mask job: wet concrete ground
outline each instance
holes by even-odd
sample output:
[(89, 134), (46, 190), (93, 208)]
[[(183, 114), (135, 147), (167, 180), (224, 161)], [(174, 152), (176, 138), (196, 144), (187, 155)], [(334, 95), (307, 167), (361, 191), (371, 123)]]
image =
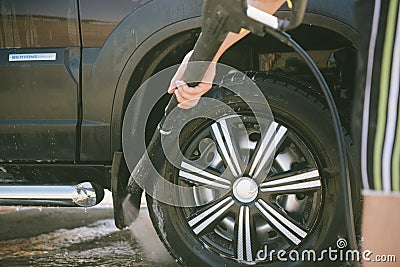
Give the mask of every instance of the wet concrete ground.
[(152, 227), (146, 208), (141, 208), (140, 216), (130, 228), (120, 231), (114, 225), (112, 208), (91, 208), (86, 210), (81, 208), (33, 208), (7, 211), (2, 207), (0, 214), (0, 266), (172, 266), (179, 266), (165, 250)]

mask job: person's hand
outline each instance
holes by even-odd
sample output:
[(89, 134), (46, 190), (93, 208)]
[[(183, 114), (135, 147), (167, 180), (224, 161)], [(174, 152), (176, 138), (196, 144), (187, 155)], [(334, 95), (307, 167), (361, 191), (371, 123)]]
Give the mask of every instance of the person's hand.
[(198, 85), (194, 87), (189, 87), (185, 82), (181, 80), (184, 73), (186, 69), (188, 61), (193, 52), (194, 51), (190, 51), (185, 57), (171, 81), (168, 91), (169, 94), (175, 93), (177, 99), (179, 103), (177, 107), (184, 109), (189, 109), (195, 106), (198, 102), (201, 96), (211, 89), (216, 70), (216, 63), (211, 63), (203, 77), (202, 81)]

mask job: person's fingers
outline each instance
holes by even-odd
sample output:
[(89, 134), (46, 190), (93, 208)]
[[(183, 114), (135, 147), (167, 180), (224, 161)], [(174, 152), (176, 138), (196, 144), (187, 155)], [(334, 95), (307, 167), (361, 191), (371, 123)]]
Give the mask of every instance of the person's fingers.
[(182, 103), (187, 100), (183, 98), (179, 92), (179, 90), (175, 90), (174, 93), (176, 97), (178, 102), (181, 103)]
[(192, 98), (191, 95), (184, 95), (183, 91), (188, 90), (189, 86), (184, 82), (179, 80), (176, 82), (176, 87), (179, 94), (182, 100), (183, 101), (177, 101), (180, 102), (180, 103), (184, 101), (189, 100)]
[(192, 99), (197, 98), (201, 95), (199, 94), (195, 94), (187, 93), (185, 89), (179, 89), (179, 92), (182, 97), (187, 100), (191, 100)]
[(181, 92), (180, 92), (183, 97), (188, 99), (197, 98), (202, 95), (206, 92), (211, 88), (211, 84), (203, 83), (199, 83), (198, 85), (194, 87), (184, 86), (181, 87)]
[(182, 97), (188, 100), (189, 100), (201, 97), (202, 93), (203, 95), (204, 89), (201, 87), (197, 87), (199, 86), (194, 87), (182, 86), (179, 90)]
[(182, 63), (179, 67), (177, 71), (171, 80), (168, 90), (168, 93), (173, 93), (173, 92), (176, 88), (176, 81), (181, 79), (186, 69), (187, 65), (187, 64)]
[(189, 87), (185, 82), (181, 81), (177, 81), (176, 86), (177, 84), (177, 90), (174, 92), (176, 93), (178, 102), (181, 104), (179, 107), (186, 109), (188, 109), (194, 107), (198, 102), (202, 95), (208, 91), (211, 87), (211, 85), (206, 83), (200, 83), (198, 86), (194, 87)]
[(171, 82), (170, 86), (169, 86), (167, 91), (170, 95), (171, 94), (176, 90), (176, 87), (175, 87), (173, 82)]
[[(176, 84), (177, 89), (175, 92), (177, 96), (177, 99), (179, 103), (183, 103), (188, 102), (194, 99), (197, 99), (201, 97), (201, 94), (188, 94), (184, 92), (187, 91), (191, 91), (189, 90), (193, 88), (190, 88), (185, 82), (181, 81), (177, 81)], [(185, 108), (189, 108), (194, 105), (188, 103), (184, 104), (181, 106)], [(197, 102), (197, 101), (196, 100), (194, 106)]]
[(186, 84), (187, 83), (181, 80), (179, 80), (175, 82), (176, 86), (179, 90), (186, 91), (191, 90), (189, 89), (190, 87)]
[(187, 65), (187, 64), (182, 63), (179, 67), (173, 78), (172, 78), (168, 89), (168, 93), (171, 94), (177, 89), (176, 85), (176, 81), (180, 80), (182, 77), (184, 72), (185, 72)]
[(193, 107), (197, 104), (200, 97), (196, 98), (187, 99), (181, 95), (182, 90), (182, 86), (183, 87), (188, 85), (184, 85), (180, 84), (178, 87), (178, 89), (174, 92), (176, 96), (178, 103), (179, 101), (178, 107), (184, 109), (189, 109)]

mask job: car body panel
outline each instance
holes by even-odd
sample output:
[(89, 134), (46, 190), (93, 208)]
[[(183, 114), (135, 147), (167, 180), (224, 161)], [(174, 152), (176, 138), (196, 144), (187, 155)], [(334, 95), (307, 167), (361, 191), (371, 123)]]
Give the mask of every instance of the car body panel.
[[(26, 1), (20, 0), (3, 0), (1, 4), (0, 33), (0, 78), (1, 82), (0, 91), (0, 159), (4, 161), (76, 161), (76, 133), (78, 118), (78, 100), (80, 56), (79, 18), (76, 0), (61, 0), (56, 2), (49, 0)], [(29, 60), (13, 61), (10, 57), (24, 54), (28, 57), (43, 56), (43, 53), (55, 55), (52, 60)]]

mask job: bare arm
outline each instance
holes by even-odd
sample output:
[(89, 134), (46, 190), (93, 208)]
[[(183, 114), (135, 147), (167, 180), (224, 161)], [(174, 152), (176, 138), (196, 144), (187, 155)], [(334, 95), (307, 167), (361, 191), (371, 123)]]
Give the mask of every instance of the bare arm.
[[(190, 108), (196, 105), (200, 97), (209, 90), (211, 89), (213, 79), (215, 75), (215, 64), (211, 64), (204, 76), (201, 83), (194, 87), (189, 87), (185, 82), (181, 81), (182, 76), (185, 70), (185, 65), (188, 61), (192, 52), (189, 52), (185, 57), (177, 72), (171, 81), (168, 91), (169, 94), (175, 93), (176, 96), (179, 103), (179, 107), (186, 109)], [(234, 44), (250, 33), (248, 30), (243, 29), (240, 33), (229, 33), (211, 62), (217, 62), (224, 53), (227, 50)], [(286, 0), (248, 0), (248, 4), (271, 14), (275, 12)]]

